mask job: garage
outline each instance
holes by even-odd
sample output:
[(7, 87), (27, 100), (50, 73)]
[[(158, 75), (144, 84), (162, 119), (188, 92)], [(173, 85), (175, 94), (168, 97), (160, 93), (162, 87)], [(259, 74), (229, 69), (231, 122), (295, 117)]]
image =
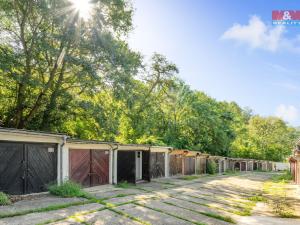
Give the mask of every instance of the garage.
[(11, 142), (0, 142), (0, 191), (15, 195), (26, 194), (47, 191), (47, 187), (49, 184), (53, 184), (57, 182), (57, 144), (49, 143), (33, 143)]
[(101, 185), (109, 183), (109, 150), (91, 149), (70, 149), (69, 151), (70, 179), (75, 182), (80, 184), (84, 187), (89, 187)]
[(180, 150), (175, 150), (170, 153), (169, 166), (169, 170), (170, 176), (182, 175), (183, 163), (182, 161), (183, 157), (184, 151)]
[(150, 174), (151, 178), (168, 177), (168, 173), (169, 167), (168, 169), (169, 162), (168, 164), (168, 159), (169, 151), (173, 148), (169, 147), (153, 146), (152, 146), (150, 150)]
[(150, 147), (141, 145), (119, 145), (117, 150), (115, 150), (114, 155), (114, 159), (116, 162), (114, 182), (117, 183), (126, 182), (133, 183), (137, 183), (146, 181), (150, 181)]
[(63, 142), (65, 136), (61, 134), (57, 134), (9, 128), (0, 128), (0, 191), (13, 195), (18, 195), (42, 192), (47, 191), (48, 186), (60, 182), (59, 165), (59, 155), (60, 147)]
[(150, 154), (150, 158), (151, 178), (155, 178), (164, 177), (165, 175), (165, 153), (155, 152), (151, 152)]

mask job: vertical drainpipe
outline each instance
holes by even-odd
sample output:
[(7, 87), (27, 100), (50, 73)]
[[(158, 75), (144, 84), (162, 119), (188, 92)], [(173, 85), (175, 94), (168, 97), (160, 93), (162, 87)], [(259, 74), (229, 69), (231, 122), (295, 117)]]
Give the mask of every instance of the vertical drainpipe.
[(67, 137), (66, 135), (63, 135), (63, 142), (60, 146), (60, 172), (59, 170), (60, 174), (60, 179), (59, 184), (62, 184), (63, 182), (63, 178), (64, 180), (63, 175), (63, 148), (66, 143)]
[(109, 144), (111, 148), (112, 152), (111, 150), (112, 155), (111, 153), (112, 161), (111, 159), (112, 164), (111, 169), (112, 167), (111, 175), (112, 173), (112, 184), (116, 184), (114, 183), (115, 175), (115, 153), (114, 153), (118, 148), (118, 144), (115, 144), (115, 146), (110, 144)]

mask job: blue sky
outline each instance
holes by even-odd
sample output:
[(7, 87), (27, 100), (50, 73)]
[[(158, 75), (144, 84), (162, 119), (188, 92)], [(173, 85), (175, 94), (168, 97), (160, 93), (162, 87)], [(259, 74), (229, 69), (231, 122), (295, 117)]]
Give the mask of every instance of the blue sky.
[(271, 14), (273, 10), (300, 10), (300, 1), (275, 0), (271, 1), (251, 0), (151, 0), (134, 0), (135, 13), (134, 18), (134, 29), (129, 38), (129, 42), (132, 48), (141, 52), (147, 59), (154, 51), (166, 55), (168, 59), (176, 63), (180, 71), (180, 77), (184, 80), (194, 89), (200, 90), (219, 100), (235, 101), (243, 107), (250, 107), (256, 113), (264, 116), (273, 115), (279, 116), (292, 125), (300, 126), (300, 27), (283, 27), (272, 25)]

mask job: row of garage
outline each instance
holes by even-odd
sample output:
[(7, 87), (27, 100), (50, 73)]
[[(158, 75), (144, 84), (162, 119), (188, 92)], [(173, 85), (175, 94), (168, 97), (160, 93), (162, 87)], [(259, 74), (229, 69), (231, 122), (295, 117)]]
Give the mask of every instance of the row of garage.
[[(122, 144), (110, 142), (90, 141), (73, 139), (61, 134), (54, 134), (23, 130), (0, 128), (0, 191), (12, 194), (26, 194), (46, 191), (48, 186), (56, 183), (60, 184), (66, 180), (71, 180), (80, 184), (85, 187), (96, 186), (106, 184), (116, 184), (124, 181), (134, 183), (149, 181), (153, 178), (183, 175), (202, 174), (206, 172), (207, 163), (210, 159), (216, 161), (218, 166), (218, 172), (224, 171), (232, 165), (228, 159), (225, 166), (225, 158), (212, 156), (195, 151), (181, 150), (174, 150), (170, 147)], [(241, 161), (240, 167), (244, 168)]]

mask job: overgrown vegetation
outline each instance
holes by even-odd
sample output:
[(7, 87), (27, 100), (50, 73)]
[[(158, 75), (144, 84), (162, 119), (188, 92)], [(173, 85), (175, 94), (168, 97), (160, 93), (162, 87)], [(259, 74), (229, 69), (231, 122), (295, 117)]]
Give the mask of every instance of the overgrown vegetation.
[(278, 182), (289, 183), (292, 179), (292, 175), (290, 171), (289, 170), (285, 170), (282, 174), (273, 176), (272, 179), (273, 182)]
[(86, 198), (89, 197), (88, 193), (84, 191), (83, 190), (81, 186), (81, 185), (78, 184), (71, 181), (65, 181), (63, 184), (59, 185), (56, 184), (49, 187), (49, 191), (51, 194), (63, 197), (82, 197)]
[(247, 108), (242, 108), (235, 102), (218, 101), (200, 91), (191, 89), (185, 82), (181, 80), (177, 66), (162, 55), (155, 53), (149, 61), (145, 61), (139, 52), (133, 51), (129, 46), (126, 38), (134, 26), (132, 19), (134, 6), (127, 0), (93, 1), (93, 14), (88, 22), (80, 19), (75, 12), (63, 13), (65, 9), (71, 9), (69, 0), (52, 1), (17, 0), (13, 1), (0, 1), (0, 33), (1, 37), (0, 50), (0, 126), (66, 133), (72, 136), (80, 138), (144, 144), (166, 145), (184, 149), (198, 150), (216, 155), (221, 155), (276, 160), (281, 160), (289, 156), (294, 140), (299, 134), (295, 129), (288, 126), (283, 120), (273, 117), (264, 118), (254, 114)]
[(209, 160), (207, 164), (207, 173), (210, 174), (215, 174), (217, 169), (217, 165), (214, 161), (210, 160)]
[(178, 179), (187, 180), (188, 181), (197, 179), (201, 177), (202, 176), (192, 175), (186, 175), (188, 176), (183, 176), (178, 178)]
[(10, 202), (9, 196), (2, 192), (0, 192), (0, 206), (3, 205), (7, 205), (11, 204), (11, 200)]
[(264, 183), (263, 190), (266, 196), (268, 196), (268, 202), (269, 204), (272, 208), (275, 214), (281, 217), (286, 218), (296, 218), (295, 212), (293, 207), (292, 202), (289, 201), (288, 197), (287, 188), (287, 184), (291, 179), (291, 175), (289, 171), (285, 171), (285, 172), (279, 175), (274, 175), (271, 180)]
[(120, 182), (115, 185), (115, 187), (127, 189), (127, 188), (131, 188), (136, 187), (136, 185), (132, 183), (128, 183), (127, 181), (122, 181), (124, 182)]

